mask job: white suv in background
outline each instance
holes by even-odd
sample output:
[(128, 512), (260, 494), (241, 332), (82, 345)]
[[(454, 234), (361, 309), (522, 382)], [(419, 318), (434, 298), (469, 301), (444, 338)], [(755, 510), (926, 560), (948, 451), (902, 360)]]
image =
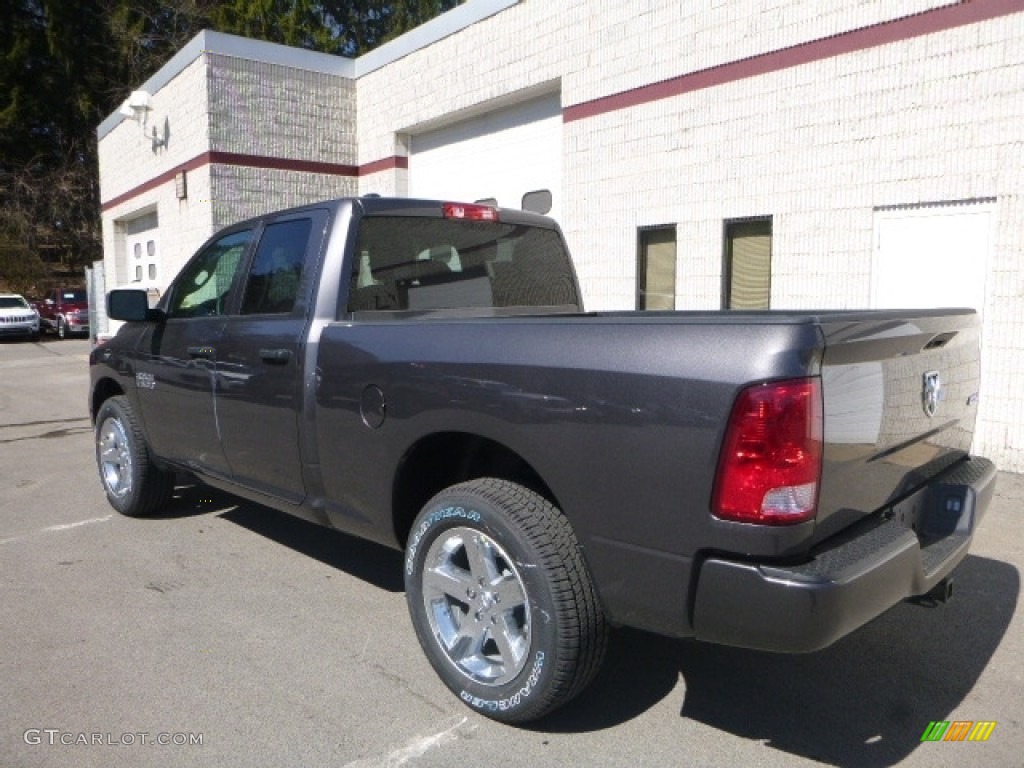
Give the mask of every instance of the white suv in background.
[(34, 341), (39, 338), (40, 320), (38, 313), (28, 303), (25, 298), (18, 294), (0, 293), (0, 338), (17, 337), (26, 337)]

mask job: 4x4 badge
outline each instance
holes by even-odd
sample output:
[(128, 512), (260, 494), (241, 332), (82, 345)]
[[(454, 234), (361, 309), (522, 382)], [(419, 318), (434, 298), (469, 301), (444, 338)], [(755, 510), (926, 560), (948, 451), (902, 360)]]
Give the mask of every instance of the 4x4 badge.
[(924, 411), (928, 417), (933, 417), (937, 410), (942, 394), (942, 388), (939, 372), (935, 371), (924, 373), (923, 382), (922, 402)]

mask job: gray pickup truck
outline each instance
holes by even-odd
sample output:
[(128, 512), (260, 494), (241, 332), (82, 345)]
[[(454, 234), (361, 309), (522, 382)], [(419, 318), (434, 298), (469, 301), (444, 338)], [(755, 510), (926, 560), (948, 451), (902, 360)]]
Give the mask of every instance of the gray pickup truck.
[(128, 322), (113, 339), (92, 351), (90, 404), (102, 487), (113, 507), (127, 516), (152, 514), (172, 499), (176, 477), (186, 475), (254, 501), (403, 551), (408, 608), (423, 651), (442, 680), (465, 704), (498, 721), (521, 722), (537, 718), (569, 700), (591, 680), (603, 660), (608, 625), (626, 625), (668, 635), (781, 652), (809, 652), (827, 646), (909, 596), (951, 593), (950, 571), (963, 559), (995, 486), (992, 462), (969, 455), (979, 391), (979, 325), (974, 311), (584, 312), (571, 260), (557, 224), (542, 216), (483, 206), (400, 199), (356, 197), (270, 214), (221, 230), (197, 252), (153, 309), (141, 291), (111, 291), (109, 316)]

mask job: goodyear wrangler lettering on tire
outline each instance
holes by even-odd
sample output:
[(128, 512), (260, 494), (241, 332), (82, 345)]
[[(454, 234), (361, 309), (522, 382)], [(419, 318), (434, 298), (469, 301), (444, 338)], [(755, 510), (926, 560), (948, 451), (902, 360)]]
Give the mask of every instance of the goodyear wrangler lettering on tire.
[(480, 516), (478, 512), (472, 511), (467, 512), (463, 507), (448, 507), (434, 512), (421, 524), (416, 532), (410, 539), (410, 543), (407, 548), (408, 552), (406, 563), (407, 574), (411, 574), (411, 564), (417, 550), (419, 542), (430, 526), (441, 520), (452, 518), (462, 518), (475, 522), (479, 522)]
[(544, 656), (543, 652), (538, 652), (531, 673), (523, 687), (511, 697), (499, 700), (485, 700), (471, 694), (464, 690), (460, 694), (460, 698), (465, 702), (478, 709), (485, 709), (492, 712), (499, 711), (504, 711), (519, 705), (521, 701), (529, 696), (536, 685), (542, 671)]
[(466, 705), (491, 718), (505, 722), (526, 722), (540, 717), (571, 699), (594, 677), (603, 656), (606, 639), (605, 621), (575, 536), (567, 520), (549, 500), (528, 489), (505, 480), (486, 478), (455, 485), (434, 497), (414, 520), (406, 548), (405, 583), (410, 615), (422, 648), (438, 676)]

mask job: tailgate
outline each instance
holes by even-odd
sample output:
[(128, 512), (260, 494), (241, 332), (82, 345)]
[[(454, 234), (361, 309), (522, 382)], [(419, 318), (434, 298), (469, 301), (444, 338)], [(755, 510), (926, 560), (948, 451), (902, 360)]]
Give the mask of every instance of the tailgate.
[(978, 402), (980, 359), (978, 318), (973, 310), (913, 310), (837, 314), (820, 320), (825, 339), (822, 375), (823, 384), (825, 449), (816, 539), (824, 537), (873, 512), (912, 493), (931, 478), (965, 458), (971, 446)]

